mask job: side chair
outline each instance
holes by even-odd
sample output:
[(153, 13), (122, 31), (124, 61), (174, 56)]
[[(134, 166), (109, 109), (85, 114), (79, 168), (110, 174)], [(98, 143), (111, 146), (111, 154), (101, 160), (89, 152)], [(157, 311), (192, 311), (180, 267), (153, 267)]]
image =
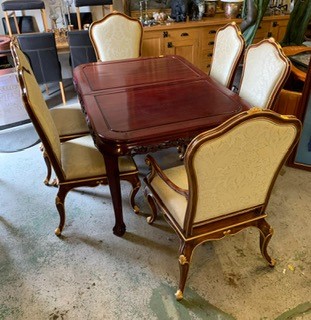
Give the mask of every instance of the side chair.
[(15, 28), (17, 33), (19, 34), (21, 33), (15, 12), (15, 11), (34, 10), (40, 10), (44, 29), (45, 32), (47, 32), (48, 28), (47, 20), (46, 15), (45, 9), (45, 5), (44, 1), (38, 0), (6, 0), (8, 1), (3, 1), (1, 5), (4, 13), (6, 22), (6, 26), (8, 30), (9, 36), (12, 36), (13, 34), (10, 22), (10, 15), (14, 16), (13, 17)]
[(60, 87), (63, 104), (66, 104), (65, 92), (62, 80), (61, 65), (59, 61), (57, 51), (54, 33), (50, 32), (43, 32), (41, 33), (21, 34), (16, 36), (20, 48), (28, 58), (38, 83), (47, 85), (49, 83), (58, 82)]
[(98, 61), (106, 61), (133, 58), (137, 58), (141, 56), (143, 29), (141, 22), (137, 19), (132, 18), (120, 12), (113, 12), (101, 19), (92, 23), (89, 29), (90, 38), (94, 48), (96, 55)]
[(267, 252), (267, 246), (273, 234), (273, 229), (265, 219), (267, 215), (266, 210), (274, 183), (282, 166), (298, 141), (301, 130), (301, 122), (293, 116), (282, 116), (270, 110), (262, 110), (258, 108), (252, 108), (251, 110), (238, 114), (216, 128), (198, 135), (188, 146), (184, 158), (184, 164), (163, 171), (149, 154), (146, 159), (146, 163), (150, 166), (151, 171), (145, 179), (146, 186), (145, 193), (152, 210), (152, 214), (147, 220), (150, 224), (154, 222), (157, 216), (157, 210), (162, 211), (164, 217), (177, 234), (180, 240), (179, 257), (180, 276), (178, 289), (176, 295), (177, 301), (182, 299), (194, 248), (207, 241), (216, 240), (235, 234), (248, 227), (255, 227), (259, 229), (259, 244), (261, 253), (271, 267), (276, 263)]
[[(61, 141), (62, 142), (85, 135), (89, 134), (89, 130), (86, 122), (79, 103), (68, 106), (55, 107), (49, 110), (50, 114), (54, 122)], [(20, 68), (24, 68), (30, 72), (34, 76), (32, 69), (29, 62), (27, 58), (22, 51), (18, 47), (16, 39), (11, 42), (11, 50), (15, 66)], [(47, 168), (47, 175), (44, 181), (45, 185), (57, 185), (57, 179), (55, 179), (50, 183), (52, 171), (51, 162), (50, 164), (49, 158), (43, 146), (41, 148), (43, 155)]]
[[(56, 126), (47, 106), (39, 86), (31, 70), (28, 70), (24, 67), (17, 65), (17, 75), (21, 89), (21, 93), (25, 108), (40, 138), (49, 159), (58, 178), (58, 192), (55, 200), (60, 219), (59, 224), (55, 231), (56, 236), (60, 236), (63, 230), (65, 223), (65, 197), (70, 190), (80, 187), (95, 187), (102, 184), (107, 185), (108, 183), (104, 159), (102, 155), (95, 146), (91, 135), (87, 135), (63, 142), (61, 142)], [(120, 157), (119, 162), (120, 178), (131, 183), (132, 189), (130, 197), (130, 202), (135, 212), (136, 209), (134, 198), (140, 186), (137, 166), (131, 157)]]
[(68, 39), (70, 52), (71, 62), (72, 69), (81, 64), (92, 62), (96, 62), (97, 61), (96, 57), (95, 52), (90, 39), (88, 30), (74, 30), (72, 31), (68, 31), (67, 35)]
[(74, 7), (75, 5), (77, 19), (78, 25), (78, 29), (81, 30), (83, 26), (82, 25), (80, 9), (82, 7), (101, 6), (102, 10), (102, 15), (105, 16), (105, 6), (108, 5), (109, 5), (109, 11), (112, 12), (113, 10), (113, 1), (111, 0), (75, 0), (74, 3)]
[(279, 93), (289, 76), (291, 68), (291, 63), (283, 51), (280, 45), (276, 42), (274, 38), (268, 38), (249, 46), (245, 53), (243, 67), (238, 94), (244, 99), (254, 106), (264, 109), (272, 109), (276, 99)]
[(233, 82), (234, 76), (242, 56), (244, 52), (245, 45), (245, 41), (241, 32), (235, 21), (224, 26), (217, 31), (214, 44), (211, 67), (209, 75), (218, 82), (230, 89), (231, 89)]

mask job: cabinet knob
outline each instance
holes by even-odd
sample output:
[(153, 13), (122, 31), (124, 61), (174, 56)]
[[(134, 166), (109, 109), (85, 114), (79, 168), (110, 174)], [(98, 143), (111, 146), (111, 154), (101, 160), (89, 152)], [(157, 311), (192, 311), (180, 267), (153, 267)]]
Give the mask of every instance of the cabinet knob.
[(172, 42), (168, 42), (167, 45), (168, 48), (173, 48), (173, 43)]
[(212, 55), (214, 54), (210, 53), (206, 56), (211, 57), (212, 57)]
[(211, 30), (210, 29), (209, 34), (216, 34), (216, 30)]
[(189, 36), (189, 34), (185, 32), (181, 34), (181, 37), (185, 37)]
[(168, 36), (168, 31), (164, 31), (163, 34), (163, 38), (167, 38)]
[(279, 26), (278, 22), (274, 21), (272, 25), (274, 27), (275, 27)]
[(208, 45), (214, 45), (214, 41), (210, 41), (209, 43), (208, 41)]

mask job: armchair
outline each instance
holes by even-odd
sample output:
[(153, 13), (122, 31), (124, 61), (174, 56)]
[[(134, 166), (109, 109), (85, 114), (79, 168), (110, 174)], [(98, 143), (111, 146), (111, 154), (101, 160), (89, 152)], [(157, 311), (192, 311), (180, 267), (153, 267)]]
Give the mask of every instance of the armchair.
[(145, 193), (152, 210), (152, 215), (147, 219), (151, 225), (157, 217), (157, 210), (162, 211), (164, 217), (180, 238), (179, 257), (180, 276), (178, 289), (176, 295), (177, 301), (182, 299), (193, 251), (197, 246), (207, 241), (221, 239), (226, 236), (233, 235), (247, 227), (257, 227), (260, 232), (260, 251), (270, 266), (274, 266), (275, 262), (267, 252), (267, 246), (273, 234), (273, 230), (265, 219), (267, 215), (266, 210), (270, 195), (275, 181), (282, 166), (298, 141), (301, 128), (301, 122), (293, 116), (281, 116), (270, 110), (261, 110), (257, 108), (238, 114), (216, 128), (198, 135), (188, 146), (185, 155), (183, 165), (163, 170), (157, 164), (151, 156), (147, 156), (146, 163), (151, 167), (151, 172), (145, 179), (146, 186)]

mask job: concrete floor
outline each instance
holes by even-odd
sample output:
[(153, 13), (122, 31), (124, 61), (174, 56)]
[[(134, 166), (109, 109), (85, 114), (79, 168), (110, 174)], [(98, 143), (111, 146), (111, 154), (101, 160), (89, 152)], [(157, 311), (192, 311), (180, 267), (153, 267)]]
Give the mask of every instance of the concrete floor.
[[(268, 221), (276, 232), (267, 248), (277, 263), (274, 269), (269, 268), (260, 254), (258, 242), (260, 233), (255, 229), (249, 229), (234, 236), (218, 241), (206, 243), (196, 249), (190, 270), (183, 301), (177, 302), (174, 296), (179, 278), (178, 261), (178, 238), (161, 217), (152, 227), (145, 222), (150, 211), (141, 189), (136, 200), (142, 212), (135, 216), (128, 203), (129, 185), (122, 182), (124, 216), (128, 231), (122, 239), (111, 234), (114, 221), (108, 187), (84, 188), (71, 192), (66, 199), (67, 222), (61, 239), (54, 235), (54, 230), (58, 223), (58, 216), (55, 205), (56, 188), (43, 185), (46, 170), (38, 145), (20, 152), (0, 154), (0, 320), (79, 319), (139, 320), (144, 319), (219, 319), (262, 320), (311, 319), (311, 238), (310, 227), (311, 197), (311, 172), (284, 167), (275, 185), (268, 208)], [(176, 151), (172, 149), (155, 154), (163, 167), (179, 164)], [(135, 158), (139, 166), (142, 178), (147, 171), (143, 155)]]

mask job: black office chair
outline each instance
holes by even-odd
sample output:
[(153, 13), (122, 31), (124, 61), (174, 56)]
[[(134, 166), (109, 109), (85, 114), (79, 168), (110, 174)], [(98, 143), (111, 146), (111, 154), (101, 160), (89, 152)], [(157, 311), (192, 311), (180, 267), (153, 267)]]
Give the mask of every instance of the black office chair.
[(48, 33), (45, 32), (41, 33), (21, 34), (16, 36), (20, 48), (25, 54), (29, 60), (35, 76), (38, 83), (47, 85), (49, 83), (58, 82), (60, 87), (63, 103), (66, 104), (64, 88), (62, 81), (61, 66), (58, 58), (55, 39), (54, 33)]
[(113, 10), (113, 1), (111, 0), (75, 0), (74, 3), (76, 10), (78, 26), (79, 31), (80, 30), (82, 30), (82, 25), (80, 13), (80, 7), (91, 6), (101, 6), (102, 8), (102, 12), (104, 17), (105, 15), (105, 10), (104, 6), (107, 5), (109, 5), (109, 11), (112, 12)]
[(71, 64), (73, 69), (77, 66), (81, 64), (91, 62), (95, 62), (97, 61), (94, 49), (91, 42), (89, 35), (89, 32), (86, 30), (77, 30), (73, 31), (68, 31), (67, 36), (68, 34), (68, 39), (70, 50)]
[[(1, 5), (5, 16), (6, 26), (9, 35), (11, 36), (15, 33), (20, 34), (22, 30), (21, 31), (18, 19), (15, 14), (15, 11), (34, 10), (40, 10), (42, 18), (43, 25), (44, 27), (44, 31), (48, 31), (48, 27), (45, 10), (45, 5), (44, 1), (38, 0), (7, 0), (9, 1), (4, 1)], [(12, 19), (9, 18), (13, 18), (14, 26), (15, 24), (14, 32), (13, 31), (11, 27), (12, 23)], [(11, 13), (7, 13), (10, 12), (11, 10)]]

